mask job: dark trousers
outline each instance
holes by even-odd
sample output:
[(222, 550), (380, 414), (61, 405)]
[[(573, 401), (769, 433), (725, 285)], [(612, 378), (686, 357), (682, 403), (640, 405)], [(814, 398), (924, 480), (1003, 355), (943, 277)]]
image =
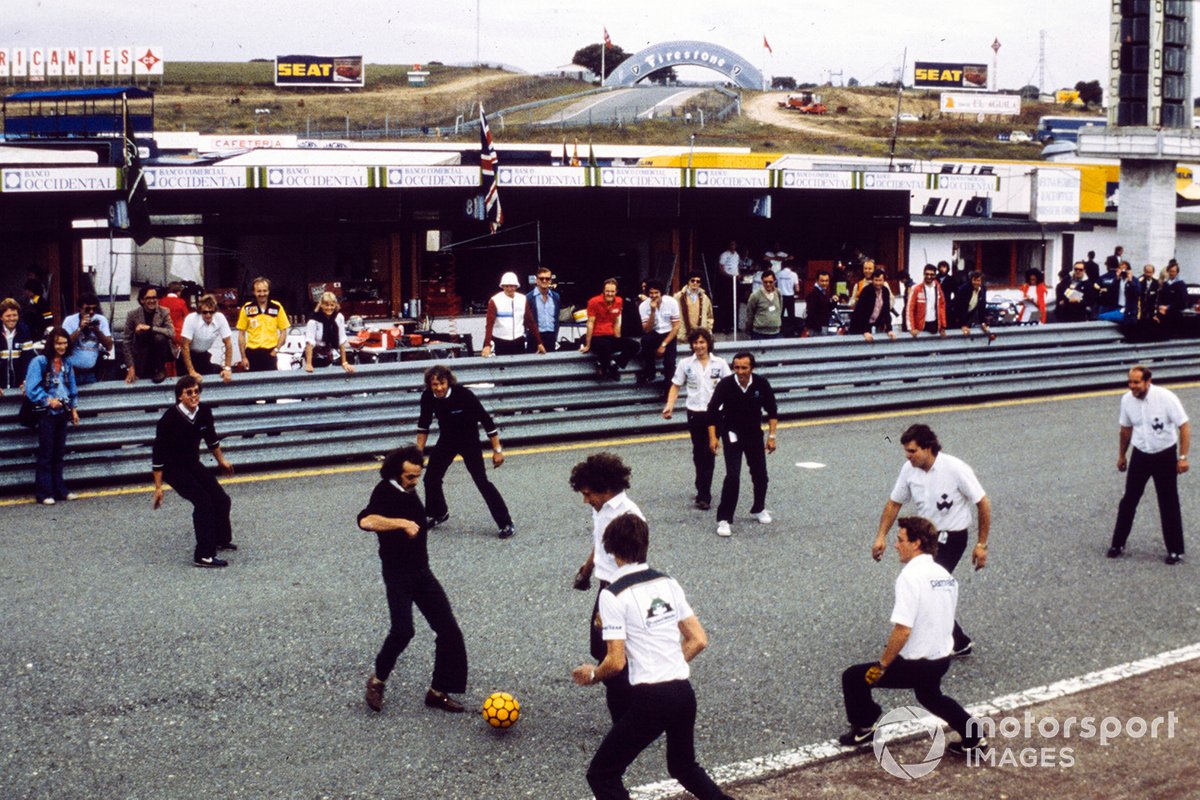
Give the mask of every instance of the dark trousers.
[(969, 744), (974, 744), (979, 737), (968, 737), (967, 730), (970, 715), (959, 703), (942, 692), (941, 682), (950, 664), (950, 657), (933, 660), (923, 659), (908, 660), (898, 656), (874, 686), (868, 685), (865, 680), (866, 673), (875, 663), (857, 664), (846, 669), (842, 675), (843, 696), (847, 717), (851, 725), (858, 728), (865, 728), (877, 720), (882, 712), (881, 706), (872, 699), (872, 688), (913, 689), (918, 703), (932, 713), (942, 719)]
[(612, 336), (593, 336), (590, 350), (594, 357), (601, 372), (609, 373), (614, 363), (617, 369), (623, 369), (638, 354), (639, 346), (637, 341), (629, 338), (620, 338)]
[[(551, 330), (539, 330), (539, 334), (541, 341), (547, 352), (555, 352), (558, 348), (557, 334)], [(531, 335), (527, 343), (527, 352), (536, 353), (537, 346)]]
[(600, 800), (627, 800), (630, 796), (622, 782), (623, 773), (636, 757), (662, 734), (666, 734), (666, 757), (669, 775), (700, 800), (726, 800), (727, 796), (695, 760), (694, 729), (697, 710), (694, 691), (688, 679), (668, 682), (636, 685), (631, 690), (632, 702), (603, 740), (588, 768), (587, 780), (596, 798)]
[[(221, 367), (213, 363), (211, 353), (206, 351), (199, 351), (193, 350), (190, 354), (191, 361), (193, 369), (198, 373), (202, 375), (219, 375), (221, 371)], [(186, 374), (186, 372), (181, 371), (180, 374)], [(314, 355), (314, 366), (316, 364)]]
[(1171, 447), (1157, 453), (1148, 454), (1134, 448), (1128, 463), (1125, 492), (1120, 502), (1112, 539), (1112, 546), (1124, 547), (1130, 534), (1137, 508), (1148, 482), (1153, 479), (1157, 498), (1164, 542), (1168, 553), (1184, 554), (1184, 544), (1180, 505), (1177, 484), (1177, 447)]
[(708, 427), (710, 418), (707, 412), (698, 412), (687, 410), (687, 422), (692, 445), (692, 455), (695, 471), (696, 500), (711, 503), (711, 491), (715, 462), (715, 456), (710, 449)]
[(493, 354), (498, 356), (507, 355), (518, 355), (526, 353), (526, 337), (523, 336), (517, 339), (508, 340), (497, 338), (493, 338)]
[[(937, 551), (934, 557), (934, 561), (952, 574), (964, 554), (968, 543), (968, 534), (967, 529), (955, 531), (946, 531), (946, 542), (940, 542), (940, 535), (944, 532), (939, 532), (939, 541)], [(955, 651), (961, 650), (973, 640), (965, 634), (956, 618), (953, 630), (953, 645)]]
[(426, 495), (426, 512), (431, 517), (440, 517), (449, 512), (443, 488), (443, 478), (456, 455), (461, 455), (463, 463), (487, 505), (490, 512), (499, 529), (513, 523), (505, 502), (497, 489), (488, 479), (479, 440), (464, 442), (447, 441), (443, 435), (439, 440), (430, 457), (424, 480)]
[(782, 300), (782, 321), (781, 334), (784, 336), (791, 336), (796, 335), (797, 321), (795, 313), (796, 296), (783, 295)]
[[(657, 351), (668, 334), (651, 332), (643, 335), (640, 341), (640, 359), (642, 363), (642, 378), (647, 381), (653, 381), (656, 371)], [(675, 338), (667, 345), (662, 356), (663, 364), (662, 368), (666, 381), (670, 381), (674, 375), (679, 340)]]
[(743, 455), (749, 470), (753, 486), (753, 502), (749, 513), (753, 514), (764, 510), (768, 483), (766, 459), (763, 435), (759, 428), (746, 432), (738, 432), (737, 442), (730, 441), (728, 432), (721, 434), (724, 451), (725, 475), (717, 515), (719, 521), (732, 521), (740, 490), (740, 477)]
[(217, 546), (230, 543), (232, 539), (230, 515), (232, 501), (214, 475), (198, 461), (194, 464), (182, 469), (164, 470), (163, 478), (179, 495), (193, 505), (193, 523), (196, 541), (194, 558), (210, 558), (215, 556)]
[(415, 634), (412, 609), (414, 603), (435, 633), (435, 661), (430, 687), (444, 693), (460, 693), (465, 691), (467, 682), (467, 656), (463, 637), (443, 588), (429, 568), (413, 572), (387, 572), (383, 573), (390, 616), (390, 629), (375, 660), (375, 675), (380, 680), (387, 680), (397, 660)]
[(246, 348), (244, 354), (249, 364), (249, 371), (253, 372), (264, 371), (278, 371), (278, 363), (277, 356), (271, 354), (271, 349), (265, 348)]
[[(621, 672), (603, 681), (606, 692), (606, 704), (614, 724), (626, 710), (630, 701), (630, 689), (628, 663)], [(610, 582), (600, 580), (598, 589), (589, 621), (589, 652), (598, 663), (603, 660), (607, 653), (607, 645), (602, 636), (602, 627), (598, 606), (600, 591), (608, 586)]]
[(169, 339), (156, 331), (145, 331), (136, 334), (130, 348), (135, 375), (140, 378), (151, 378), (158, 374), (163, 373), (166, 365), (174, 360), (174, 356)]
[(39, 502), (46, 498), (65, 499), (68, 492), (63, 475), (66, 437), (68, 423), (70, 418), (67, 412), (52, 414), (47, 411), (38, 411), (37, 416), (38, 450), (36, 458), (35, 477), (36, 498)]

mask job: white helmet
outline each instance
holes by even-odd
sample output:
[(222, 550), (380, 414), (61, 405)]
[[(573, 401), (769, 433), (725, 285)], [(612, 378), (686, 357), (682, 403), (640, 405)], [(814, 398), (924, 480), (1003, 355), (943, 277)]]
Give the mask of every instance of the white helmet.
[(511, 271), (504, 273), (499, 284), (502, 287), (510, 285), (520, 287), (520, 282), (515, 273)]

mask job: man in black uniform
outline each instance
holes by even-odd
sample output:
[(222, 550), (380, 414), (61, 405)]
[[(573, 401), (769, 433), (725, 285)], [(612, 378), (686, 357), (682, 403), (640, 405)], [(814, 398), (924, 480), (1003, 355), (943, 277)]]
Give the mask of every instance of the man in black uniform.
[(425, 479), (430, 529), (447, 520), (449, 513), (442, 485), (445, 474), (456, 455), (461, 455), (465, 466), (473, 479), (498, 527), (498, 538), (507, 539), (516, 532), (506, 504), (495, 485), (488, 480), (482, 457), (477, 426), (481, 424), (491, 442), (493, 468), (499, 468), (505, 461), (497, 427), (476, 396), (468, 388), (457, 385), (453, 371), (438, 364), (425, 372), (426, 389), (421, 396), (417, 432), (417, 447), (424, 451), (432, 419), (436, 416), (439, 428), (439, 438), (430, 459)]
[(154, 490), (152, 509), (161, 507), (164, 497), (163, 484), (164, 478), (180, 496), (192, 503), (196, 544), (193, 564), (198, 567), (215, 568), (227, 566), (227, 561), (216, 557), (216, 550), (237, 550), (232, 540), (230, 516), (231, 500), (214, 476), (200, 463), (199, 444), (202, 438), (226, 475), (233, 475), (233, 467), (222, 453), (216, 432), (211, 408), (200, 403), (201, 385), (193, 376), (183, 376), (176, 382), (175, 393), (177, 404), (165, 412), (158, 422), (152, 454)]
[[(731, 536), (731, 523), (740, 490), (740, 476), (743, 454), (749, 469), (753, 485), (753, 501), (750, 512), (761, 524), (769, 524), (773, 519), (765, 507), (768, 480), (766, 454), (776, 450), (777, 406), (773, 391), (767, 379), (752, 375), (755, 361), (751, 352), (741, 352), (734, 356), (732, 364), (733, 375), (723, 378), (717, 385), (708, 405), (710, 450), (716, 455), (723, 440), (725, 447), (725, 476), (717, 512), (718, 523), (717, 534), (723, 537)], [(764, 411), (768, 418), (768, 437), (764, 448), (761, 425)]]
[(600, 592), (599, 607), (607, 653), (599, 665), (583, 664), (572, 669), (573, 680), (580, 686), (592, 685), (620, 674), (628, 665), (630, 702), (626, 703), (595, 755), (587, 771), (587, 779), (596, 799), (629, 799), (629, 794), (621, 782), (624, 771), (645, 748), (665, 733), (667, 740), (666, 755), (669, 774), (700, 800), (731, 800), (695, 760), (694, 733), (697, 706), (688, 663), (707, 647), (707, 635), (675, 579), (647, 568), (648, 528), (643, 518), (628, 512), (608, 523), (603, 535), (603, 546), (619, 566), (614, 581)]
[(377, 534), (391, 623), (389, 632), (375, 660), (375, 672), (367, 679), (365, 702), (374, 711), (381, 711), (387, 680), (398, 658), (415, 634), (411, 607), (415, 604), (436, 634), (434, 668), (430, 686), (424, 701), (427, 706), (452, 713), (462, 713), (465, 707), (448, 695), (465, 691), (467, 680), (467, 656), (462, 635), (444, 591), (429, 567), (424, 506), (415, 491), (424, 467), (424, 457), (420, 449), (410, 445), (391, 452), (385, 458), (380, 470), (381, 481), (374, 489), (368, 504), (358, 515), (358, 528)]

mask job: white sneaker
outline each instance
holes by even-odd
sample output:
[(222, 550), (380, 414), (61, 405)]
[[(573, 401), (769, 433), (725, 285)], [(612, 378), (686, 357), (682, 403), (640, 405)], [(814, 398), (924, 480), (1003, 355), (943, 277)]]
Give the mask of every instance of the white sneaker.
[(79, 495), (73, 492), (68, 492), (64, 499), (68, 501), (75, 501), (79, 499)]
[(41, 504), (46, 505), (54, 505), (56, 502), (54, 498), (50, 497), (45, 497), (41, 502)]
[(730, 523), (727, 521), (719, 521), (717, 528), (717, 535), (723, 537), (730, 537), (732, 534)]
[(764, 510), (752, 515), (762, 524), (769, 524), (773, 521), (769, 511)]

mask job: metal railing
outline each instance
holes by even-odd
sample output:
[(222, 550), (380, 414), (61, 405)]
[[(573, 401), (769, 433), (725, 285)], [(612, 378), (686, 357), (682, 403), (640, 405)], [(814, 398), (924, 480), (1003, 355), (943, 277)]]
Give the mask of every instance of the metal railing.
[[(1153, 367), (1156, 382), (1200, 379), (1200, 350), (1193, 339), (1135, 345), (1124, 341), (1116, 327), (1105, 322), (1000, 329), (999, 339), (990, 344), (982, 336), (909, 339), (868, 343), (853, 337), (722, 343), (719, 352), (727, 359), (742, 349), (756, 354), (758, 372), (768, 377), (777, 392), (781, 420), (947, 403), (971, 402), (1124, 386), (1126, 368), (1137, 362)], [(213, 406), (224, 450), (241, 471), (368, 460), (414, 438), (425, 361), (360, 366), (352, 377), (339, 370), (243, 374), (227, 385), (209, 378), (203, 400)], [(628, 372), (620, 383), (595, 381), (590, 357), (572, 351), (544, 355), (450, 360), (460, 383), (471, 386), (500, 425), (505, 444), (514, 445), (684, 430), (682, 412), (669, 421), (661, 419), (662, 395), (653, 388), (635, 386)], [(66, 478), (76, 486), (148, 481), (156, 421), (174, 401), (172, 386), (142, 381), (132, 387), (115, 381), (82, 388), (80, 395), (81, 424), (67, 435)], [(18, 398), (10, 391), (0, 402), (0, 492), (27, 492), (32, 486), (35, 436), (15, 422)]]

